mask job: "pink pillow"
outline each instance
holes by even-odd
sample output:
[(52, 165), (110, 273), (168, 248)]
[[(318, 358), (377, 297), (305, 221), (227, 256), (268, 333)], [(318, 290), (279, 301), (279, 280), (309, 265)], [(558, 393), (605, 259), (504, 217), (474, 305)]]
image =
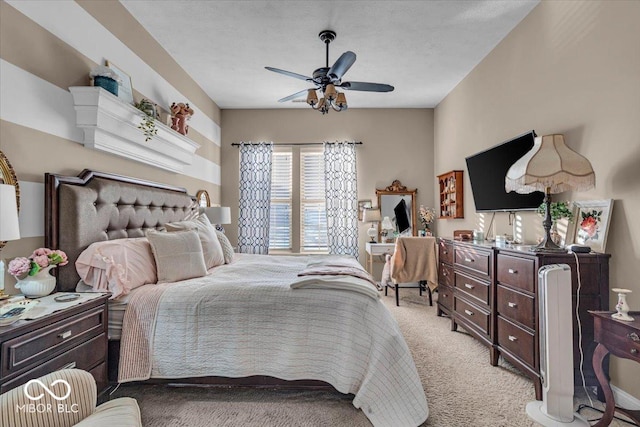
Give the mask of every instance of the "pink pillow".
[(134, 288), (147, 284), (157, 282), (156, 264), (152, 253), (150, 244), (147, 238), (135, 238), (119, 239), (94, 243), (82, 252), (75, 263), (77, 271), (84, 282), (95, 290), (112, 292), (112, 299), (127, 294)]

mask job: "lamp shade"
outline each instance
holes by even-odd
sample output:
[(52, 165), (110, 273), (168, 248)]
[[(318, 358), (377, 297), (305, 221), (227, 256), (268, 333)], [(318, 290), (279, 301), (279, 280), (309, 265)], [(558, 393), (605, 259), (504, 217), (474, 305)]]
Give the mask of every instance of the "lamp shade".
[(392, 230), (395, 228), (390, 219), (388, 216), (385, 216), (382, 221), (381, 224), (381, 228), (384, 230)]
[(595, 186), (595, 174), (589, 160), (566, 146), (563, 135), (558, 134), (535, 137), (534, 147), (515, 163), (511, 167), (508, 171), (505, 180), (505, 188), (506, 192), (513, 191), (522, 194), (527, 194), (536, 191), (547, 191), (552, 194), (559, 193), (570, 190), (585, 191)]
[(381, 220), (381, 214), (379, 209), (364, 209), (362, 222), (377, 222)]
[(202, 210), (209, 219), (212, 224), (230, 224), (231, 220), (230, 207), (207, 207)]
[(18, 214), (15, 187), (12, 185), (4, 184), (0, 184), (0, 241), (16, 240), (20, 238)]

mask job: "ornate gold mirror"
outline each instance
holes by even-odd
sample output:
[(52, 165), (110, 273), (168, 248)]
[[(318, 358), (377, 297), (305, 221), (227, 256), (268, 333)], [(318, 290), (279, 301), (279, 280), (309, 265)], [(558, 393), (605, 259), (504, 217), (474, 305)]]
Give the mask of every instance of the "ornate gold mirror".
[(211, 205), (210, 197), (207, 191), (205, 190), (199, 190), (196, 194), (196, 200), (197, 200), (200, 207), (210, 207)]
[[(417, 235), (416, 219), (417, 217), (415, 201), (415, 196), (418, 189), (409, 189), (398, 180), (394, 180), (391, 185), (383, 189), (376, 189), (376, 193), (381, 214), (381, 218), (389, 217), (391, 224), (396, 228), (390, 232), (396, 232), (407, 235)], [(382, 231), (382, 227), (379, 223), (379, 231)]]
[[(0, 182), (5, 184), (14, 185), (16, 190), (16, 199), (18, 211), (20, 208), (20, 191), (18, 182), (16, 174), (9, 161), (2, 151), (0, 151)], [(2, 249), (6, 242), (0, 242), (0, 249)]]

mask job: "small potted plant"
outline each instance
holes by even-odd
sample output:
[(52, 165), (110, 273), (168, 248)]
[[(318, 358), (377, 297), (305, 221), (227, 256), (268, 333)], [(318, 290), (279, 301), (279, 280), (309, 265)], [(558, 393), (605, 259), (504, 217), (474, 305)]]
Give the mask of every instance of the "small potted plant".
[(142, 99), (140, 102), (135, 104), (136, 108), (137, 108), (144, 113), (142, 121), (137, 127), (142, 130), (145, 136), (145, 142), (151, 140), (153, 136), (157, 135), (157, 130), (156, 126), (155, 121), (158, 117), (157, 107), (155, 103), (147, 99)]
[[(557, 223), (560, 219), (567, 218), (568, 222), (573, 220), (573, 213), (570, 207), (570, 202), (560, 201), (556, 202), (551, 202), (550, 207), (550, 213), (552, 221), (552, 228), (551, 233), (553, 241), (558, 244), (560, 243), (561, 237), (557, 230)], [(544, 217), (546, 213), (545, 203), (543, 203), (538, 207), (537, 212), (538, 214)]]
[(90, 77), (92, 77), (94, 82), (94, 86), (98, 86), (103, 88), (118, 97), (118, 86), (120, 79), (118, 75), (113, 70), (106, 66), (96, 66), (90, 73)]
[(10, 261), (8, 270), (10, 274), (16, 278), (17, 282), (15, 287), (21, 290), (24, 295), (28, 297), (41, 297), (49, 294), (54, 290), (56, 283), (56, 278), (50, 275), (49, 271), (58, 265), (63, 266), (68, 264), (68, 258), (65, 252), (58, 250), (53, 250), (46, 248), (37, 248), (28, 258), (24, 257), (18, 257)]

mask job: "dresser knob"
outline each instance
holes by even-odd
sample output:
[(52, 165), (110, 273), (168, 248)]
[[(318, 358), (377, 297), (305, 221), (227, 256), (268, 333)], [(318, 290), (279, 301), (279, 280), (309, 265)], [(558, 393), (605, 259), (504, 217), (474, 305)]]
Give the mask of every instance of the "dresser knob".
[(637, 333), (634, 332), (627, 335), (628, 338), (635, 342), (639, 342), (640, 340), (640, 338)]
[(514, 342), (518, 340), (518, 338), (512, 335), (509, 335), (508, 338), (510, 341)]
[(511, 308), (516, 308), (517, 306), (517, 304), (513, 302), (508, 302), (508, 306)]
[(472, 262), (475, 260), (470, 258), (465, 258), (465, 262)]
[(465, 283), (465, 287), (469, 289), (474, 289), (475, 286), (471, 284)]
[(508, 273), (513, 274), (517, 274), (517, 270), (513, 269), (508, 269)]
[(70, 337), (71, 337), (72, 334), (71, 331), (65, 331), (65, 332), (58, 334), (58, 337), (62, 339), (66, 339)]
[(465, 309), (464, 311), (467, 315), (472, 316), (474, 313), (472, 311), (468, 310)]
[(633, 348), (630, 350), (631, 354), (635, 355), (638, 354), (638, 349)]

